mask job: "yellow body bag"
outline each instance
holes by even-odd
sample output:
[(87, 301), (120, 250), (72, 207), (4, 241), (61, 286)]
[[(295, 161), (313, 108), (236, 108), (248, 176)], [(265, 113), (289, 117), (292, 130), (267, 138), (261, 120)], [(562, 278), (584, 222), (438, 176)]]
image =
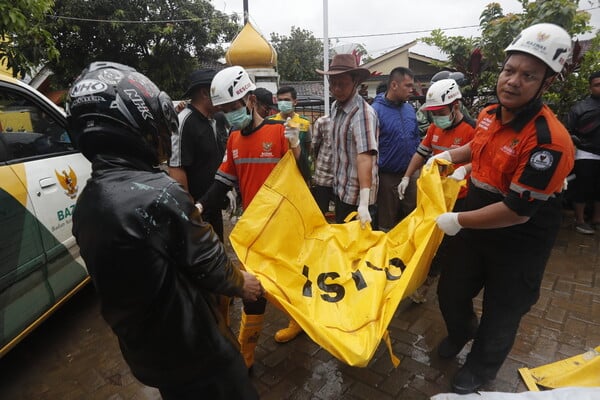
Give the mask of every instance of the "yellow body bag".
[(579, 387), (600, 387), (600, 346), (585, 353), (572, 357), (549, 364), (534, 368), (522, 368), (518, 370), (529, 390), (534, 391), (538, 391), (540, 387), (544, 388)]
[(424, 167), (418, 182), (417, 208), (388, 233), (371, 230), (370, 225), (361, 230), (360, 222), (356, 220), (342, 224), (327, 224), (297, 168), (293, 155), (289, 151), (272, 172), (232, 231), (230, 239), (236, 253), (246, 270), (256, 275), (265, 289), (267, 298), (297, 321), (310, 338), (340, 360), (352, 366), (366, 366), (386, 333), (388, 325), (401, 300), (414, 292), (425, 281), (431, 261), (444, 234), (434, 223), (437, 216), (452, 209), (461, 183), (440, 176), (437, 163), (444, 165), (445, 161), (434, 161), (435, 168)]

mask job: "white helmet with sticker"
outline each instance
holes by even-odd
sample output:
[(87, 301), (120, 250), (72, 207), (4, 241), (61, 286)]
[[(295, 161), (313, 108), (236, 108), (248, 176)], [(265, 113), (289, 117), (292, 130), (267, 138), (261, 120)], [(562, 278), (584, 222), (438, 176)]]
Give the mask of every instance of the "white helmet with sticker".
[(451, 104), (455, 101), (462, 98), (459, 86), (454, 79), (442, 79), (432, 84), (428, 90), (426, 96), (426, 101), (424, 107), (425, 110), (432, 111), (441, 109)]
[(239, 66), (232, 66), (219, 71), (214, 77), (211, 84), (211, 98), (214, 106), (230, 103), (243, 98), (247, 93), (256, 89), (255, 83), (253, 83), (245, 69)]
[(572, 41), (570, 36), (566, 30), (557, 25), (549, 23), (541, 23), (530, 26), (522, 31), (505, 50), (506, 53), (517, 51), (529, 54), (537, 58), (543, 62), (556, 73), (560, 73), (564, 65), (570, 54), (572, 46)]

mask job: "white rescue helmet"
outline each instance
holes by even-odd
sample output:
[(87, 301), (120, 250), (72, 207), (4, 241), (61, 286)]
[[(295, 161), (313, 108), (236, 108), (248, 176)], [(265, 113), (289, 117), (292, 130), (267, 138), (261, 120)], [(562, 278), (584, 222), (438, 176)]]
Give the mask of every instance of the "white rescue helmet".
[(530, 26), (522, 31), (505, 50), (507, 54), (514, 51), (530, 54), (543, 62), (556, 73), (560, 73), (564, 65), (570, 54), (572, 46), (572, 41), (570, 36), (566, 30), (557, 25), (549, 23), (540, 23)]
[(242, 98), (248, 93), (256, 89), (255, 83), (253, 83), (245, 69), (239, 66), (232, 66), (219, 71), (212, 80), (211, 87), (211, 97), (212, 103), (216, 106), (233, 102)]
[(424, 110), (429, 111), (433, 111), (441, 109), (451, 104), (455, 101), (462, 98), (459, 86), (454, 79), (441, 79), (431, 85), (428, 90), (426, 96), (426, 101), (424, 105)]

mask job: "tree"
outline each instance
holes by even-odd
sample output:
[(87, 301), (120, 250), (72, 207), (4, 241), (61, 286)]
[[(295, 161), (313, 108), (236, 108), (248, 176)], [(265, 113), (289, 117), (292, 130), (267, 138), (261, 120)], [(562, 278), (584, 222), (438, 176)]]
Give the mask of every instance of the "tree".
[(99, 60), (119, 62), (133, 67), (146, 75), (174, 98), (179, 98), (183, 93), (188, 75), (200, 65), (213, 65), (224, 53), (223, 44), (230, 41), (239, 29), (236, 17), (227, 15), (215, 9), (207, 0), (134, 0), (128, 1), (106, 0), (83, 1), (77, 0), (56, 0), (54, 21), (49, 29), (54, 36), (61, 56), (59, 61), (52, 62), (50, 66), (60, 80), (59, 85), (68, 86), (88, 63)]
[(5, 63), (7, 67), (12, 69), (13, 77), (24, 76), (34, 68), (47, 61), (57, 59), (58, 52), (51, 35), (44, 27), (45, 15), (51, 11), (53, 4), (53, 0), (14, 0), (0, 2), (0, 62)]
[(290, 36), (279, 35), (275, 33), (271, 33), (271, 41), (278, 55), (278, 71), (284, 81), (294, 81), (319, 80), (320, 76), (314, 70), (322, 67), (322, 61), (323, 45), (321, 41), (315, 38), (310, 31), (302, 29), (292, 26)]
[[(553, 0), (539, 1), (519, 0), (523, 7), (523, 13), (505, 15), (499, 3), (491, 3), (485, 8), (480, 17), (481, 38), (448, 37), (442, 31), (433, 31), (430, 37), (422, 39), (424, 42), (437, 46), (450, 57), (445, 66), (464, 72), (471, 81), (471, 96), (476, 97), (494, 92), (496, 79), (505, 56), (504, 50), (521, 30), (530, 25), (542, 22), (554, 23), (563, 27), (573, 36), (592, 31), (589, 12), (577, 11), (578, 0)], [(594, 40), (595, 45), (583, 56), (578, 50), (578, 45), (576, 41), (572, 57), (545, 96), (549, 104), (559, 116), (563, 117), (576, 100), (587, 93), (587, 77), (594, 68), (598, 69), (600, 58), (599, 46), (600, 30)], [(465, 46), (454, 46), (454, 44), (464, 41)]]

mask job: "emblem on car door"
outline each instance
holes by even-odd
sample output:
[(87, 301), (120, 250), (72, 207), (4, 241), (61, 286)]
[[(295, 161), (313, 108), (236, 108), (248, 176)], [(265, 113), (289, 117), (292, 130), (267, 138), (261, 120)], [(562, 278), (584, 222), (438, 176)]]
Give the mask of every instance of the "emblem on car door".
[(69, 166), (69, 172), (63, 169), (62, 174), (55, 170), (56, 176), (60, 184), (65, 191), (65, 193), (69, 198), (73, 199), (77, 197), (78, 190), (77, 181), (77, 176), (74, 170)]

